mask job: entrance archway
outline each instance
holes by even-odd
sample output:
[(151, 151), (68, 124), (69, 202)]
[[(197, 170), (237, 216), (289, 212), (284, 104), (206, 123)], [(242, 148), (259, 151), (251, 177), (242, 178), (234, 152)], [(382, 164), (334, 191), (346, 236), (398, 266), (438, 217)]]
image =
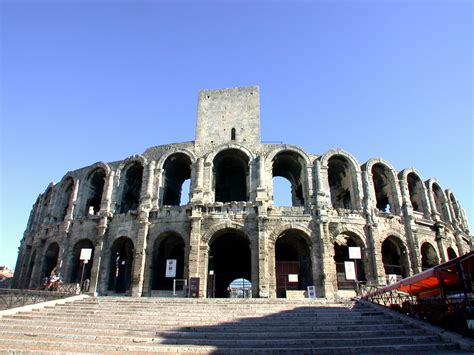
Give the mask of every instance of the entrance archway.
[(51, 272), (56, 266), (58, 261), (59, 250), (59, 246), (56, 242), (52, 242), (48, 247), (45, 253), (43, 261), (42, 273), (41, 277), (43, 278), (48, 277), (50, 276)]
[(94, 247), (93, 243), (88, 239), (82, 239), (75, 243), (72, 252), (70, 262), (71, 262), (69, 278), (69, 282), (74, 283), (80, 282), (81, 278), (82, 270), (82, 263), (80, 259), (80, 253), (83, 248), (88, 249), (92, 249), (91, 258), (85, 266), (83, 280), (90, 279), (91, 275), (91, 271), (93, 263)]
[(286, 290), (306, 290), (306, 287), (313, 284), (311, 258), (310, 248), (303, 232), (294, 229), (290, 229), (282, 233), (275, 243), (275, 264), (276, 286), (276, 294), (278, 298), (286, 297)]
[(109, 271), (109, 281), (108, 290), (118, 293), (125, 293), (130, 290), (134, 255), (134, 248), (133, 243), (129, 237), (120, 237), (113, 242), (111, 249)]
[(229, 295), (227, 288), (233, 280), (240, 278), (251, 280), (251, 258), (250, 243), (247, 237), (237, 230), (228, 229), (220, 233), (214, 237), (209, 246), (208, 269), (207, 297), (228, 297)]
[(457, 258), (457, 255), (455, 251), (452, 247), (448, 247), (447, 250), (448, 259), (451, 260)]
[[(347, 280), (345, 270), (345, 262), (351, 261), (355, 263), (356, 277), (358, 281), (366, 281), (366, 275), (364, 259), (365, 255), (364, 245), (357, 235), (349, 235), (341, 234), (336, 239), (334, 243), (334, 260), (336, 265), (337, 281), (337, 287), (342, 290), (346, 289), (355, 290), (355, 280)], [(361, 251), (361, 259), (349, 259), (349, 247), (359, 247)]]
[(435, 249), (430, 243), (426, 242), (421, 245), (421, 252), (422, 270), (425, 270), (435, 266), (439, 264), (439, 259), (437, 253)]
[[(172, 233), (168, 233), (156, 239), (153, 249), (153, 260), (152, 271), (151, 290), (173, 290), (173, 279), (183, 279), (184, 267), (184, 254), (185, 244), (182, 238), (178, 234)], [(166, 271), (167, 261), (170, 259), (176, 260), (176, 269), (175, 277), (166, 277), (167, 273)]]
[[(386, 276), (389, 283), (396, 281), (400, 279), (408, 276), (407, 257), (406, 249), (404, 247), (401, 241), (396, 237), (390, 236), (383, 241), (382, 246), (382, 259)], [(394, 275), (395, 280), (389, 279), (390, 275)]]

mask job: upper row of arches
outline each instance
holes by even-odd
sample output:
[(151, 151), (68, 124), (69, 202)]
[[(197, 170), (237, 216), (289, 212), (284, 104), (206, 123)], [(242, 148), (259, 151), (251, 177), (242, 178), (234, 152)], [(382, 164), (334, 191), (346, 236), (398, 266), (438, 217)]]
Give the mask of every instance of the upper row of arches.
[[(437, 216), (447, 223), (462, 219), (462, 209), (451, 191), (442, 189), (435, 179), (424, 181), (415, 169), (406, 169), (397, 174), (394, 168), (387, 162), (381, 159), (372, 159), (360, 166), (352, 155), (342, 150), (332, 150), (314, 160), (298, 147), (284, 146), (272, 151), (265, 156), (256, 156), (246, 148), (231, 143), (199, 159), (189, 150), (167, 153), (156, 162), (149, 162), (141, 156), (135, 156), (125, 160), (115, 171), (103, 163), (94, 164), (77, 187), (77, 180), (67, 174), (57, 188), (51, 184), (37, 202), (32, 217), (34, 222), (41, 223), (48, 213), (61, 222), (71, 210), (72, 200), (76, 201), (74, 216), (84, 216), (97, 213), (113, 200), (115, 213), (125, 213), (131, 210), (137, 210), (142, 196), (155, 197), (158, 205), (179, 205), (188, 202), (183, 196), (183, 186), (189, 185), (189, 196), (196, 191), (208, 190), (212, 200), (217, 202), (248, 201), (256, 198), (252, 193), (258, 188), (264, 188), (272, 200), (275, 177), (287, 180), (292, 206), (305, 206), (315, 197), (325, 199), (328, 207), (355, 210), (361, 210), (366, 206), (399, 216), (405, 203), (413, 211), (423, 213), (427, 218)], [(53, 186), (56, 192), (53, 202), (52, 197)]]

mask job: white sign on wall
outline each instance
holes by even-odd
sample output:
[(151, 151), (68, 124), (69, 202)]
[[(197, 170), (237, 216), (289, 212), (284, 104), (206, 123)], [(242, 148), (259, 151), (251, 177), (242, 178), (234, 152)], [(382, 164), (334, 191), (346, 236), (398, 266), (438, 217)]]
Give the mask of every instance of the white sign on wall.
[(361, 259), (361, 248), (359, 247), (349, 247), (349, 259)]
[(291, 282), (298, 282), (298, 274), (288, 274), (288, 281)]
[(308, 298), (316, 298), (315, 290), (315, 286), (307, 286), (307, 292)]
[(81, 251), (80, 256), (80, 260), (84, 261), (87, 260), (87, 261), (91, 259), (92, 249), (88, 248), (82, 248)]
[(176, 270), (177, 260), (175, 259), (167, 259), (166, 262), (166, 278), (172, 278), (176, 277)]
[(354, 262), (350, 261), (345, 261), (344, 264), (345, 268), (345, 272), (346, 280), (356, 280), (356, 276)]
[(397, 282), (397, 275), (395, 274), (388, 274), (388, 284), (393, 284)]

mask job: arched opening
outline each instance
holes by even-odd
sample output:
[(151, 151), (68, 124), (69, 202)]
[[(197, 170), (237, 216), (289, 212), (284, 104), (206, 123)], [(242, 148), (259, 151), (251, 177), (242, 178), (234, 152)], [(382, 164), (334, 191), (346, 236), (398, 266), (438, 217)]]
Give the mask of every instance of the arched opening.
[[(343, 290), (355, 290), (356, 288), (355, 281), (363, 282), (366, 281), (365, 264), (363, 259), (365, 256), (365, 250), (363, 244), (357, 236), (347, 235), (339, 235), (334, 243), (334, 260), (336, 265), (337, 279), (337, 288)], [(345, 262), (353, 262), (355, 274), (357, 280), (349, 279), (346, 278)], [(349, 248), (359, 248), (361, 258), (359, 259), (350, 258)]]
[(102, 168), (97, 168), (90, 173), (86, 180), (84, 188), (85, 206), (84, 205), (83, 215), (86, 216), (90, 214), (97, 214), (100, 210), (103, 192), (105, 182), (106, 174), (105, 170)]
[(72, 178), (67, 178), (63, 184), (58, 209), (58, 221), (61, 221), (60, 222), (64, 220), (68, 210), (70, 201), (74, 186), (74, 182)]
[(422, 270), (425, 270), (435, 266), (439, 264), (439, 259), (437, 253), (435, 249), (430, 243), (426, 242), (421, 245), (421, 258)]
[(215, 188), (215, 202), (246, 201), (248, 200), (248, 189), (247, 184), (249, 173), (249, 158), (241, 151), (237, 149), (227, 149), (216, 155), (213, 162), (214, 166)]
[(229, 284), (228, 289), (229, 297), (232, 298), (251, 298), (252, 296), (252, 286), (250, 281), (246, 279), (242, 278), (239, 278), (234, 280)]
[(141, 190), (142, 182), (143, 171), (143, 167), (139, 162), (135, 162), (130, 165), (126, 171), (125, 176), (123, 180), (123, 187), (121, 200), (119, 212), (122, 213), (126, 213), (129, 211), (137, 211), (138, 209)]
[[(282, 177), (289, 181), (291, 185), (291, 206), (304, 206), (305, 202), (304, 197), (304, 191), (303, 187), (304, 181), (304, 175), (303, 171), (304, 161), (297, 153), (289, 151), (284, 151), (279, 153), (273, 158), (272, 173), (273, 178), (278, 177)], [(277, 197), (275, 198), (279, 199), (282, 197)], [(275, 192), (273, 194), (275, 197)]]
[(35, 265), (36, 254), (36, 250), (34, 250), (30, 258), (27, 272), (25, 280), (23, 287), (25, 288), (29, 288), (30, 283), (34, 265)]
[[(183, 183), (191, 178), (191, 160), (186, 154), (180, 153), (176, 153), (167, 158), (163, 166), (164, 185), (163, 200), (162, 205), (175, 206), (179, 206), (182, 199), (182, 191)], [(186, 199), (186, 204), (189, 200), (189, 194)]]
[(208, 270), (207, 297), (217, 297), (215, 298), (229, 297), (228, 288), (229, 284), (234, 280), (240, 278), (251, 279), (251, 256), (249, 240), (241, 233), (235, 230), (228, 229), (221, 232), (216, 236), (212, 240), (209, 247)]
[[(151, 290), (173, 290), (173, 279), (183, 279), (184, 271), (184, 262), (185, 244), (182, 238), (178, 234), (172, 233), (166, 233), (165, 235), (158, 237), (155, 241), (153, 248), (153, 258), (152, 271)], [(171, 270), (167, 270), (168, 260), (174, 260), (176, 261), (171, 263)]]
[(401, 241), (396, 237), (387, 237), (382, 244), (382, 260), (387, 280), (388, 283), (392, 283), (408, 276), (407, 257), (406, 250)]
[(354, 197), (352, 185), (353, 185), (353, 173), (351, 172), (348, 160), (344, 156), (338, 155), (333, 155), (328, 161), (328, 179), (330, 191), (331, 201), (333, 208), (354, 209)]
[(83, 266), (83, 264), (80, 259), (81, 249), (92, 249), (91, 258), (85, 266), (84, 269), (83, 281), (91, 278), (91, 271), (93, 263), (94, 249), (94, 244), (88, 239), (82, 239), (75, 243), (70, 256), (70, 266), (69, 283), (77, 283), (81, 281), (81, 277)]
[(132, 277), (134, 253), (134, 248), (132, 240), (127, 237), (120, 237), (113, 242), (111, 249), (109, 271), (109, 281), (108, 290), (117, 293), (126, 293), (130, 290)]
[(396, 213), (395, 206), (395, 200), (393, 194), (393, 184), (395, 183), (391, 177), (390, 171), (384, 164), (378, 163), (373, 165), (372, 170), (374, 189), (375, 189), (376, 205), (377, 209), (381, 211), (394, 214)]
[(292, 192), (292, 186), (289, 180), (279, 176), (275, 176), (277, 177), (273, 177), (273, 204), (276, 206), (292, 206), (292, 198), (291, 200)]
[(40, 219), (39, 217), (39, 222), (38, 224), (40, 225), (44, 223), (45, 219), (48, 215), (48, 210), (50, 206), (51, 200), (51, 196), (52, 190), (50, 186), (45, 193), (42, 204), (41, 208)]
[(51, 272), (56, 266), (58, 261), (59, 250), (59, 246), (55, 241), (48, 246), (44, 256), (41, 276), (42, 278), (50, 276)]
[(286, 290), (306, 290), (307, 286), (313, 285), (311, 257), (310, 248), (303, 232), (291, 228), (280, 235), (275, 244), (275, 264), (276, 286), (276, 294), (278, 298), (286, 297)]
[(436, 207), (437, 212), (439, 213), (441, 218), (444, 222), (449, 223), (449, 215), (446, 208), (446, 203), (444, 194), (441, 188), (437, 183), (433, 183), (432, 185), (432, 189)]
[(452, 207), (454, 213), (455, 219), (460, 219), (460, 213), (458, 205), (454, 196), (453, 193), (450, 193), (450, 199)]
[(447, 250), (448, 259), (451, 260), (457, 258), (457, 254), (453, 248), (452, 247), (448, 247)]
[(423, 184), (421, 180), (417, 174), (412, 172), (407, 175), (407, 182), (409, 193), (410, 201), (412, 205), (414, 211), (419, 212), (423, 212), (423, 201), (424, 197), (423, 188)]

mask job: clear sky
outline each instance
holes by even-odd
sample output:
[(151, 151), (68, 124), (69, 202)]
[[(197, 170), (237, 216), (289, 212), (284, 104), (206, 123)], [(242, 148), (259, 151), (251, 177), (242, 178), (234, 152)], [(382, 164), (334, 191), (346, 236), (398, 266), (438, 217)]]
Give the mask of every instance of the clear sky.
[(58, 182), (67, 172), (101, 161), (121, 160), (155, 145), (194, 140), (198, 90), (203, 89), (259, 85), (261, 94), (261, 135), (263, 141), (275, 140), (298, 145), (310, 153), (321, 154), (332, 148), (342, 148), (352, 153), (361, 164), (374, 157), (383, 157), (399, 171), (407, 167), (416, 167), (424, 179), (436, 177), (443, 189), (451, 188), (467, 212), (470, 222), (474, 224), (473, 183), (473, 1), (225, 1), (38, 1), (2, 0), (1, 5), (1, 198), (0, 202), (1, 230), (0, 264), (15, 266), (17, 251), (33, 203), (51, 181)]

